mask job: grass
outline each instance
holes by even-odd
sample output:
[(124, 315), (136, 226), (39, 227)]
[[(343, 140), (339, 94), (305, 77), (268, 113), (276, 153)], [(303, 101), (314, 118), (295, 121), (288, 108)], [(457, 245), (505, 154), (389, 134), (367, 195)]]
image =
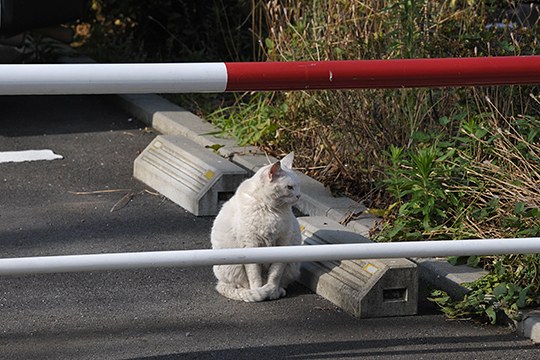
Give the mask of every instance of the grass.
[[(271, 93), (257, 93), (249, 96), (245, 95), (237, 99), (234, 105), (226, 107), (222, 107), (207, 115), (207, 119), (224, 130), (225, 134), (236, 138), (240, 146), (253, 145), (266, 146), (272, 143), (274, 138), (279, 137), (277, 123), (284, 115), (287, 110), (286, 105), (278, 106), (275, 99), (276, 95)], [(245, 96), (249, 99), (244, 100)]]
[[(457, 2), (407, 1), (318, 1), (302, 6), (295, 1), (269, 2), (266, 11), (269, 27), (267, 52), (269, 60), (389, 59), (393, 58), (498, 55), (512, 55), (520, 53), (535, 53), (535, 40), (530, 42), (531, 32), (518, 30), (517, 32), (486, 30), (486, 24), (494, 19), (498, 9), (480, 1)], [(452, 119), (463, 112), (473, 113), (477, 104), (469, 101), (478, 97), (469, 89), (403, 89), (399, 90), (376, 90), (297, 92), (287, 93), (285, 98), (289, 111), (279, 127), (292, 129), (293, 136), (287, 144), (278, 144), (278, 148), (294, 145), (295, 151), (309, 163), (306, 167), (323, 169), (309, 173), (338, 191), (348, 193), (372, 207), (388, 206), (386, 195), (382, 194), (378, 185), (384, 176), (387, 160), (383, 154), (392, 146), (407, 147), (414, 146), (417, 134), (441, 130), (440, 119)], [(295, 129), (304, 129), (294, 138)]]

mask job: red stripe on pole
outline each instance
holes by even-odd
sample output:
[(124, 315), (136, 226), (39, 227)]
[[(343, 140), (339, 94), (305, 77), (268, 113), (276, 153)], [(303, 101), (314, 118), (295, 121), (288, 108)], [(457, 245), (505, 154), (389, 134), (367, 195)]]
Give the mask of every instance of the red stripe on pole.
[(540, 56), (522, 56), (516, 57), (445, 58), (433, 59), (372, 60), (302, 62), (292, 62), (226, 63), (228, 79), (226, 91), (302, 90), (373, 88), (430, 87), (468, 86), (499, 85), (540, 84)]

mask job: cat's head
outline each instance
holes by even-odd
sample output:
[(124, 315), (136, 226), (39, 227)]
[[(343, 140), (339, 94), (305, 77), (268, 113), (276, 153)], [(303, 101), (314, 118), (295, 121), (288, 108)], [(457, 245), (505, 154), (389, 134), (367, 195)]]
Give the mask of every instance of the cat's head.
[(259, 190), (266, 199), (275, 203), (275, 205), (292, 205), (297, 202), (301, 195), (298, 178), (292, 169), (292, 165), (294, 158), (294, 154), (292, 151), (280, 161), (262, 168), (257, 172), (258, 180), (263, 183)]

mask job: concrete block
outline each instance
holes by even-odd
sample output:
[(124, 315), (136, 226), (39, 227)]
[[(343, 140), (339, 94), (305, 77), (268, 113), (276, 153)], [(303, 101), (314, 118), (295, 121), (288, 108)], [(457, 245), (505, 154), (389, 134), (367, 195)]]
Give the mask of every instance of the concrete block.
[(443, 289), (454, 299), (461, 299), (471, 290), (463, 284), (475, 281), (489, 273), (487, 271), (479, 268), (475, 268), (465, 265), (459, 265), (455, 266), (449, 263), (446, 258), (416, 258), (412, 260), (417, 263), (419, 271), (419, 276), (426, 284), (435, 289)]
[(376, 222), (380, 219), (373, 215), (365, 213), (355, 216), (353, 220), (347, 221), (345, 225), (350, 229), (359, 234), (368, 238), (370, 237), (370, 232)]
[(540, 343), (540, 310), (528, 310), (530, 311), (525, 311), (523, 315), (523, 319), (518, 323), (518, 331), (524, 336), (531, 339), (535, 343)]
[(134, 163), (134, 177), (156, 190), (187, 210), (198, 216), (216, 215), (224, 201), (228, 200), (234, 193), (237, 187), (246, 178), (246, 171), (189, 139), (180, 136), (160, 135), (138, 156)]
[[(220, 139), (215, 136), (209, 134), (215, 134), (220, 131), (213, 126), (213, 125), (188, 111), (180, 107), (173, 111), (160, 111), (154, 114), (153, 119), (152, 126), (157, 130), (164, 134), (173, 135), (179, 135), (187, 137), (203, 146), (211, 145), (225, 141), (225, 139)], [(208, 135), (208, 138), (202, 137), (202, 135)], [(197, 141), (198, 136), (202, 138)]]
[[(417, 268), (414, 263), (406, 259), (372, 259), (314, 262), (309, 262), (301, 264), (301, 273), (300, 282), (318, 294), (324, 297), (345, 311), (359, 318), (412, 315), (417, 314), (418, 292), (418, 283)], [(367, 243), (371, 241), (329, 218), (323, 217), (299, 217), (304, 244), (310, 245), (340, 243)]]
[(228, 158), (245, 155), (249, 156), (253, 154), (263, 154), (256, 146), (238, 146), (235, 139), (220, 135), (220, 129), (207, 121), (179, 106), (155, 94), (124, 94), (115, 97), (116, 103), (123, 109), (130, 114), (161, 133), (165, 135), (178, 135), (186, 137), (204, 147), (214, 149), (222, 156)]
[(236, 164), (246, 169), (251, 173), (255, 172), (259, 169), (264, 166), (278, 161), (278, 159), (272, 157), (260, 152), (256, 153), (248, 154), (235, 153), (231, 160)]
[(153, 127), (153, 115), (160, 111), (173, 111), (178, 109), (178, 106), (155, 94), (126, 94), (114, 96), (113, 98), (118, 106), (120, 107), (132, 116), (144, 122), (148, 126)]
[(301, 173), (297, 173), (299, 177), (301, 190), (302, 190), (302, 196), (296, 206), (301, 212), (315, 216), (327, 216), (329, 211), (333, 208), (338, 207), (342, 207), (353, 204), (354, 202), (347, 198), (335, 198), (323, 184)]

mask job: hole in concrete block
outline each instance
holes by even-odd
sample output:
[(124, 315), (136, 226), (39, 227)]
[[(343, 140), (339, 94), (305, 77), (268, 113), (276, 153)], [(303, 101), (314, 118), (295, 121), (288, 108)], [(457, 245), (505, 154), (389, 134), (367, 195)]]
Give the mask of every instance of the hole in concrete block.
[(394, 288), (392, 289), (383, 289), (383, 302), (403, 302), (407, 301), (407, 289), (405, 288)]
[(234, 192), (218, 192), (218, 204), (219, 208), (221, 206), (231, 198), (234, 194)]

